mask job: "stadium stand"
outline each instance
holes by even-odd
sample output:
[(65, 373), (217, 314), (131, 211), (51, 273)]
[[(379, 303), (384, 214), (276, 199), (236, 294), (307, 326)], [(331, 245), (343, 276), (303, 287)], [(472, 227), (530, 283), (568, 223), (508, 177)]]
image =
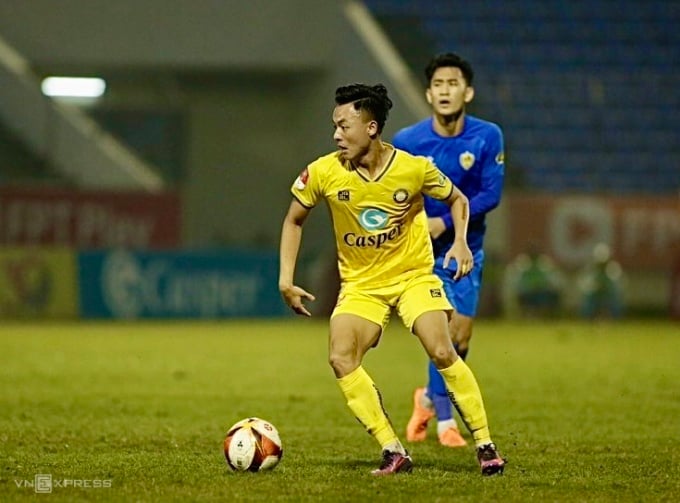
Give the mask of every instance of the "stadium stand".
[(422, 2), (414, 0), (366, 0), (366, 4), (389, 35), (396, 28), (409, 24), (419, 34), (406, 37), (402, 33), (391, 37), (416, 75), (422, 79), (423, 54), (455, 50), (471, 60), (476, 69), (478, 94), (472, 112), (500, 123), (504, 127), (510, 172), (509, 182), (521, 188), (555, 192), (640, 193), (671, 194), (680, 191), (680, 92), (680, 29), (680, 3), (656, 0), (646, 2), (599, 0), (556, 1), (520, 0), (509, 2), (430, 0), (425, 9)]

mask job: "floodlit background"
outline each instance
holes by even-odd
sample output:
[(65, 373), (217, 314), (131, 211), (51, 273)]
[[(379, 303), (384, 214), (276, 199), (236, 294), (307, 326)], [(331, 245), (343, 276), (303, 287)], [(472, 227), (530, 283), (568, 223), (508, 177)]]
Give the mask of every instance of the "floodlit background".
[[(476, 98), (470, 111), (504, 127), (508, 178), (501, 206), (490, 215), (482, 314), (489, 316), (678, 316), (680, 245), (680, 143), (678, 136), (679, 39), (677, 2), (587, 1), (562, 2), (348, 1), (103, 1), (29, 2), (8, 0), (0, 4), (0, 263), (0, 317), (54, 317), (81, 318), (278, 316), (282, 314), (271, 278), (281, 220), (289, 202), (289, 185), (305, 164), (333, 148), (329, 118), (335, 87), (352, 82), (385, 83), (396, 103), (384, 136), (428, 114), (423, 97), (423, 67), (431, 54), (448, 50), (462, 53), (476, 67)], [(318, 313), (326, 313), (334, 297), (333, 246), (325, 209), (315, 213), (306, 229), (299, 280), (319, 294)], [(615, 264), (610, 276), (618, 293), (615, 309), (588, 311), (584, 297), (598, 245)], [(551, 285), (553, 301), (522, 304), (518, 297), (538, 281)], [(124, 280), (110, 272), (120, 267), (129, 272)]]
[[(1, 0), (0, 5), (0, 500), (19, 501), (42, 490), (57, 500), (146, 501), (480, 501), (670, 501), (679, 494), (678, 375), (680, 340), (680, 2), (659, 0), (482, 0), (344, 0)], [(457, 51), (474, 65), (476, 97), (469, 112), (502, 125), (506, 146), (506, 184), (501, 205), (489, 215), (482, 297), (469, 362), (481, 384), (494, 438), (510, 461), (505, 477), (482, 480), (472, 449), (443, 449), (432, 432), (427, 442), (409, 445), (417, 467), (411, 477), (377, 481), (368, 474), (380, 452), (346, 409), (327, 363), (326, 319), (337, 289), (333, 241), (326, 209), (316, 210), (307, 222), (297, 281), (317, 296), (311, 320), (292, 317), (277, 293), (279, 231), (294, 179), (307, 163), (334, 149), (330, 116), (336, 87), (352, 82), (385, 83), (395, 104), (383, 135), (387, 142), (399, 128), (430, 115), (424, 99), (423, 67), (434, 52)], [(378, 385), (397, 432), (402, 434), (411, 411), (413, 387), (424, 384), (427, 363), (415, 340), (396, 320), (364, 363)], [(284, 459), (271, 475), (229, 473), (220, 450), (227, 426), (249, 415), (262, 415), (278, 427), (284, 443)], [(64, 480), (98, 487), (59, 487)]]

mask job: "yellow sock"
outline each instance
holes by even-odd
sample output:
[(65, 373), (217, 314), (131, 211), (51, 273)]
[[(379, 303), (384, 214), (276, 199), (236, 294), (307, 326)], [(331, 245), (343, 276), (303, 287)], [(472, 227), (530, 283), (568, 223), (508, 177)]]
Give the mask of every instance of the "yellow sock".
[(349, 374), (341, 378), (337, 379), (338, 383), (350, 409), (358, 420), (363, 424), (366, 429), (379, 443), (383, 449), (389, 446), (392, 451), (396, 445), (403, 450), (398, 438), (383, 407), (382, 398), (376, 386), (364, 369), (361, 366)]
[(477, 446), (483, 445), (491, 442), (486, 414), (480, 390), (472, 372), (462, 359), (458, 358), (450, 367), (438, 370), (446, 384), (449, 396), (474, 439)]

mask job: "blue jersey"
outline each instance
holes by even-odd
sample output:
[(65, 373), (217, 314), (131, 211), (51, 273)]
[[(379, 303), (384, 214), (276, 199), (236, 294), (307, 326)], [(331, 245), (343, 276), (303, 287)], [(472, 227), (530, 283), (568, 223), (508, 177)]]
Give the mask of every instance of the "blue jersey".
[[(504, 180), (504, 145), (502, 131), (498, 125), (466, 114), (462, 132), (456, 137), (443, 137), (434, 131), (431, 117), (400, 130), (394, 137), (392, 142), (394, 146), (412, 154), (428, 157), (470, 200), (470, 218), (468, 230), (468, 245), (474, 255), (482, 249), (486, 226), (485, 215), (499, 204)], [(428, 217), (443, 217), (447, 230), (433, 243), (435, 256), (442, 257), (453, 243), (454, 232), (450, 209), (445, 203), (425, 196), (425, 207)]]

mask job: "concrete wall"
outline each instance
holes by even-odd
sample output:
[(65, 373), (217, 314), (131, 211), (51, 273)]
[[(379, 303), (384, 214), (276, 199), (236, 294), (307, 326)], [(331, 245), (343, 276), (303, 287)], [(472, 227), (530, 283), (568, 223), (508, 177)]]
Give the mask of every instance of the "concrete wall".
[[(3, 0), (0, 4), (0, 35), (30, 61), (38, 76), (50, 73), (99, 74), (110, 82), (108, 94), (99, 106), (114, 109), (169, 109), (181, 112), (186, 122), (184, 176), (177, 185), (185, 202), (183, 238), (189, 247), (223, 245), (276, 247), (282, 219), (290, 200), (289, 188), (294, 178), (308, 162), (332, 149), (330, 118), (335, 87), (351, 82), (386, 83), (396, 104), (384, 133), (388, 140), (397, 129), (417, 119), (344, 17), (342, 0), (116, 0)], [(326, 208), (318, 208), (307, 223), (302, 253), (307, 256), (331, 256), (333, 247)], [(631, 273), (631, 301), (639, 305), (662, 305), (668, 297), (668, 278), (658, 274), (641, 276)], [(490, 216), (487, 249), (503, 257), (507, 241), (507, 209), (502, 205)]]
[(0, 32), (34, 63), (42, 68), (154, 68), (171, 66), (191, 69), (237, 67), (247, 68), (298, 69), (325, 65), (327, 56), (334, 43), (332, 33), (335, 2), (321, 2), (312, 0), (78, 0), (3, 0), (0, 4)]
[[(185, 175), (179, 186), (185, 200), (184, 235), (187, 245), (197, 247), (226, 244), (276, 246), (281, 220), (290, 201), (289, 186), (308, 162), (332, 149), (330, 118), (335, 87), (351, 82), (386, 83), (396, 104), (384, 134), (389, 139), (396, 129), (415, 119), (345, 18), (342, 1), (290, 0), (256, 0), (247, 2), (228, 0), (121, 0), (114, 2), (99, 0), (30, 0), (5, 0), (0, 3), (0, 34), (32, 63), (39, 76), (51, 73), (98, 74), (108, 79), (108, 96), (97, 106), (115, 109), (154, 108), (180, 110), (187, 123)], [(304, 252), (315, 253), (332, 247), (326, 210), (322, 207), (311, 216), (306, 228)]]

